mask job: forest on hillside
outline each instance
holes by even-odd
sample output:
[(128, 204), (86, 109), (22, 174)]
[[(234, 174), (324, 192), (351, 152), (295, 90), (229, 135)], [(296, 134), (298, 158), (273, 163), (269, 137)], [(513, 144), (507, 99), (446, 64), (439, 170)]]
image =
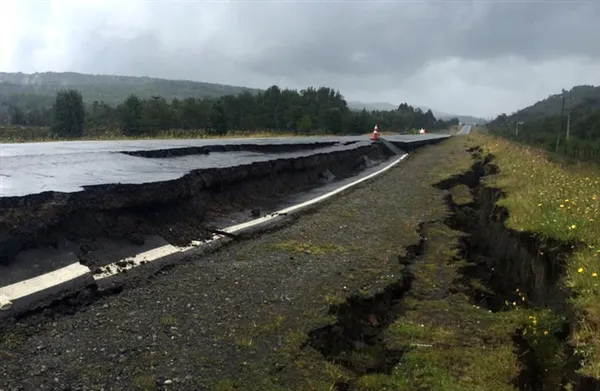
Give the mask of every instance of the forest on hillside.
[(131, 93), (125, 100), (115, 105), (99, 100), (86, 105), (82, 92), (72, 89), (59, 91), (53, 101), (48, 101), (47, 97), (33, 94), (17, 94), (0, 96), (0, 124), (19, 126), (31, 126), (52, 127), (55, 136), (70, 138), (82, 137), (87, 131), (98, 135), (98, 129), (117, 130), (128, 136), (150, 136), (167, 129), (204, 129), (208, 134), (221, 135), (231, 131), (285, 131), (297, 134), (358, 134), (369, 132), (376, 123), (383, 130), (405, 132), (422, 127), (431, 130), (448, 128), (459, 123), (457, 119), (437, 120), (429, 109), (426, 113), (403, 102), (396, 110), (384, 111), (351, 111), (340, 92), (326, 87), (315, 88), (311, 87), (298, 91), (273, 86), (262, 92), (254, 93), (246, 92), (236, 95), (227, 95), (216, 98), (203, 98), (168, 99), (158, 95), (145, 99)]
[(19, 95), (37, 96), (41, 100), (52, 102), (59, 91), (66, 89), (75, 89), (81, 93), (86, 104), (90, 104), (95, 101), (107, 103), (114, 106), (124, 101), (129, 95), (133, 94), (143, 99), (147, 99), (153, 96), (160, 96), (169, 101), (176, 98), (181, 99), (190, 97), (199, 98), (216, 98), (227, 95), (235, 95), (244, 92), (256, 93), (261, 90), (256, 89), (220, 84), (190, 81), (186, 80), (171, 80), (147, 77), (120, 76), (114, 75), (96, 75), (67, 72), (62, 73), (48, 72), (29, 74), (0, 72), (0, 97)]
[(600, 160), (600, 87), (586, 86), (578, 86), (569, 91), (564, 90), (559, 94), (554, 95), (531, 106), (510, 115), (502, 114), (486, 125), (488, 129), (497, 134), (525, 143), (543, 147), (550, 151), (581, 159)]

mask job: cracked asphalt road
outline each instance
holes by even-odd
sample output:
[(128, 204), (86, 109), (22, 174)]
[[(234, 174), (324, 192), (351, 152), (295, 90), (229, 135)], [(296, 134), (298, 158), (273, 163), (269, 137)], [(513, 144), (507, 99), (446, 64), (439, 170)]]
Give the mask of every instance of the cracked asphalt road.
[(161, 272), (152, 278), (131, 284), (121, 293), (100, 298), (89, 305), (74, 309), (49, 309), (22, 319), (0, 333), (0, 390), (182, 390), (227, 389), (229, 379), (255, 378), (274, 379), (286, 388), (278, 388), (254, 385), (245, 389), (313, 389), (305, 383), (327, 376), (318, 366), (324, 362), (317, 352), (309, 352), (310, 362), (304, 379), (295, 372), (300, 363), (287, 353), (298, 347), (301, 335), (331, 320), (327, 312), (330, 304), (343, 300), (353, 292), (377, 292), (391, 282), (398, 271), (397, 257), (405, 248), (419, 240), (416, 230), (419, 222), (440, 218), (447, 211), (441, 196), (428, 184), (434, 180), (431, 167), (444, 164), (445, 155), (438, 152), (446, 142), (417, 151), (401, 164), (367, 184), (362, 184), (276, 231), (230, 245), (213, 254), (191, 259)]

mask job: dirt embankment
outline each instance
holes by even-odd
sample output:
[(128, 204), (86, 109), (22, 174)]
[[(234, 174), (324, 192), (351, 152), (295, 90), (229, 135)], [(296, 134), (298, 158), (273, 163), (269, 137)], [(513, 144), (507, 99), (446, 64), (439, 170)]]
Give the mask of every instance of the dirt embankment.
[[(115, 184), (85, 187), (85, 191), (74, 193), (49, 192), (23, 197), (9, 197), (0, 199), (0, 258), (9, 261), (18, 253), (26, 249), (47, 246), (59, 248), (67, 243), (76, 243), (77, 255), (82, 261), (93, 266), (95, 261), (86, 255), (93, 252), (99, 239), (128, 240), (135, 244), (143, 244), (143, 235), (159, 235), (174, 245), (185, 245), (194, 240), (202, 239), (210, 235), (211, 230), (208, 224), (231, 213), (254, 209), (252, 218), (261, 215), (260, 206), (271, 204), (293, 193), (308, 189), (335, 178), (342, 178), (356, 173), (375, 161), (381, 161), (389, 157), (390, 153), (382, 145), (376, 144), (358, 148), (293, 158), (285, 158), (225, 168), (196, 170), (176, 180), (135, 185)], [(180, 149), (174, 151), (146, 151), (143, 153), (162, 157), (199, 152), (192, 149)], [(278, 150), (290, 147), (273, 145)]]

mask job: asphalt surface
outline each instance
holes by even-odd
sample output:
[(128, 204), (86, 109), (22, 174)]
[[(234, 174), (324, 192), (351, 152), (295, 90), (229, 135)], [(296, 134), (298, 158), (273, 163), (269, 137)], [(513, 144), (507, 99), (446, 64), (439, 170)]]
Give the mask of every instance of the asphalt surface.
[[(176, 179), (195, 169), (227, 167), (280, 158), (289, 158), (356, 148), (366, 145), (370, 142), (365, 136), (347, 136), (343, 137), (287, 137), (279, 138), (188, 140), (88, 141), (9, 144), (0, 144), (0, 197), (23, 196), (47, 191), (70, 192), (82, 191), (84, 186), (115, 183), (138, 184)], [(126, 155), (122, 152), (172, 149), (186, 147), (196, 147), (212, 145), (257, 144), (285, 144), (327, 142), (339, 142), (335, 146), (287, 153), (219, 152), (204, 155), (192, 155), (169, 158), (149, 158)], [(399, 135), (386, 137), (389, 141), (408, 142), (443, 137), (439, 135)], [(350, 145), (342, 145), (350, 141), (357, 141)]]
[(470, 133), (471, 131), (472, 126), (470, 125), (464, 125), (460, 131), (456, 134), (460, 134), (465, 135)]

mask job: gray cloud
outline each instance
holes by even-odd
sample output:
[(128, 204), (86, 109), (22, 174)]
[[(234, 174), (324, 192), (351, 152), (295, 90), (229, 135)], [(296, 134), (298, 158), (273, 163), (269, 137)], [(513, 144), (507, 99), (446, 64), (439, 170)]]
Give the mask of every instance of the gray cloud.
[(270, 1), (188, 2), (184, 1), (120, 2), (111, 0), (97, 3), (70, 3), (58, 1), (12, 4), (5, 19), (14, 23), (0, 30), (4, 37), (12, 38), (12, 46), (7, 60), (0, 59), (0, 67), (14, 71), (72, 70), (83, 72), (146, 75), (262, 87), (278, 84), (295, 88), (311, 85), (327, 85), (340, 89), (346, 97), (355, 100), (406, 102), (462, 114), (491, 115), (504, 111), (509, 112), (574, 84), (600, 84), (600, 2), (596, 1), (379, 1)]

